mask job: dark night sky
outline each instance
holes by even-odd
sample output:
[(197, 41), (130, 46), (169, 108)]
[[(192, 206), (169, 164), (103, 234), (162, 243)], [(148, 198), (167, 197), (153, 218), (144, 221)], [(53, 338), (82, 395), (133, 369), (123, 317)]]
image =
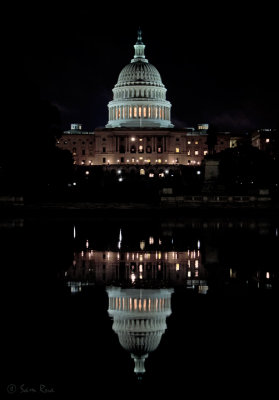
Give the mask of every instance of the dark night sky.
[[(244, 9), (241, 4), (223, 2), (213, 8), (212, 3), (206, 7), (202, 2), (190, 3), (147, 3), (106, 2), (103, 6), (96, 7), (96, 3), (54, 6), (40, 1), (35, 8), (21, 8), (12, 18), (12, 28), (6, 37), (9, 50), (13, 56), (18, 78), (34, 84), (39, 88), (41, 98), (49, 100), (58, 107), (61, 113), (63, 129), (68, 129), (71, 122), (82, 122), (86, 131), (107, 124), (107, 104), (112, 98), (112, 89), (122, 68), (129, 63), (133, 56), (138, 26), (142, 27), (146, 58), (159, 70), (167, 90), (167, 98), (172, 104), (172, 120), (178, 127), (207, 122), (216, 124), (225, 130), (242, 131), (258, 128), (273, 128), (278, 126), (278, 50), (276, 14), (275, 5), (271, 8), (255, 4)], [(11, 11), (7, 11), (7, 18), (11, 17)]]

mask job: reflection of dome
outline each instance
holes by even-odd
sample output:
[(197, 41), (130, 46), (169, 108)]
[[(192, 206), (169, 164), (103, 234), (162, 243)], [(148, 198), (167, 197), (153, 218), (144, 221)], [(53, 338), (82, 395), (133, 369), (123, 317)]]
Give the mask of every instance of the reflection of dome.
[(111, 287), (106, 289), (109, 297), (109, 306), (108, 313), (113, 319), (113, 329), (118, 336), (121, 346), (130, 353), (135, 362), (134, 372), (140, 374), (145, 373), (144, 362), (150, 352), (154, 351), (159, 345), (161, 338), (167, 327), (166, 323), (166, 319), (171, 313), (171, 295), (174, 289), (123, 289), (115, 287)]
[(171, 103), (166, 100), (166, 88), (162, 82), (160, 74), (156, 68), (146, 60), (144, 52), (145, 47), (141, 37), (141, 31), (139, 31), (137, 41), (134, 46), (135, 52), (134, 57), (129, 64), (124, 67), (119, 75), (117, 83), (113, 90), (113, 100), (109, 102), (108, 106), (109, 110), (109, 120), (106, 128), (132, 127), (147, 127), (172, 128), (170, 117)]

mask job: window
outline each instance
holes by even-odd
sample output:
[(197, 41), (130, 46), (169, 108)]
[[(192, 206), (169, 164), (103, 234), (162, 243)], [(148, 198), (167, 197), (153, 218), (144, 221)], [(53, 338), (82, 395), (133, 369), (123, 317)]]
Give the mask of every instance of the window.
[(104, 141), (106, 141), (106, 138), (101, 139)]
[(152, 151), (151, 146), (147, 146), (146, 148), (146, 152), (149, 153), (153, 152)]
[(204, 152), (204, 155), (207, 155), (208, 153), (208, 151), (206, 149)]
[(176, 147), (176, 153), (179, 153), (179, 149), (180, 148)]
[(140, 175), (145, 175), (145, 170), (144, 169), (140, 169)]
[(124, 163), (124, 157), (121, 157), (121, 161), (120, 159), (121, 163)]
[(187, 145), (188, 143), (190, 146), (191, 142), (192, 141), (187, 141)]
[(71, 150), (73, 151), (73, 155), (76, 155), (76, 148), (75, 147)]
[(119, 148), (119, 152), (121, 153), (125, 153), (125, 146), (124, 145), (120, 145)]
[(136, 153), (136, 148), (133, 144), (130, 149), (131, 154), (132, 153)]
[(83, 148), (82, 153), (82, 155), (85, 155), (85, 150)]
[(143, 146), (141, 145), (140, 144), (138, 152), (141, 153), (143, 153), (144, 149), (143, 151)]
[(179, 142), (179, 138), (176, 138), (176, 141)]
[(196, 155), (200, 154), (199, 153), (196, 149), (195, 154)]
[(103, 153), (107, 152), (106, 151), (106, 147), (103, 147)]
[(197, 139), (195, 142), (195, 144), (198, 144), (199, 143)]
[(103, 158), (103, 163), (106, 163), (106, 158)]
[(158, 146), (157, 149), (157, 153), (162, 153), (162, 146)]
[(191, 154), (190, 150), (188, 150), (187, 155), (189, 155), (190, 157)]

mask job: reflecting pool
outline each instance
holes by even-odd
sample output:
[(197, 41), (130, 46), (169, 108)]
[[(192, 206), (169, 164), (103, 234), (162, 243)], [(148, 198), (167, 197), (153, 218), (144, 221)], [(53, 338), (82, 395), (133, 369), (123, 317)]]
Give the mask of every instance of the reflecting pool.
[(168, 218), (158, 218), (92, 218), (26, 218), (14, 220), (2, 220), (0, 225), (3, 269), (8, 273), (4, 281), (6, 310), (5, 341), (9, 347), (9, 355), (5, 360), (5, 373), (10, 381), (37, 381), (56, 382), (62, 393), (80, 393), (86, 390), (93, 394), (97, 389), (124, 397), (133, 389), (137, 395), (146, 389), (155, 395), (167, 389), (186, 395), (226, 395), (224, 391), (250, 394), (261, 390), (267, 394), (271, 389), (278, 371), (274, 361), (278, 356), (278, 295), (279, 291), (278, 222), (277, 218), (232, 218), (194, 217)]

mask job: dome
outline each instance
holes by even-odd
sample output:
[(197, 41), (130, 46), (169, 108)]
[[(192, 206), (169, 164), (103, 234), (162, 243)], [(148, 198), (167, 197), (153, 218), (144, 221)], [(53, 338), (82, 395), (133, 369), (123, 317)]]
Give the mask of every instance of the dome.
[(113, 100), (108, 103), (109, 119), (106, 128), (132, 127), (153, 128), (173, 128), (170, 118), (171, 110), (171, 103), (165, 99), (167, 90), (162, 82), (160, 74), (156, 67), (149, 63), (144, 54), (145, 46), (142, 41), (141, 35), (141, 31), (139, 30), (136, 44), (134, 46), (135, 52), (134, 57), (129, 64), (122, 69), (119, 75), (118, 80), (113, 89)]
[(139, 61), (126, 65), (122, 70), (119, 75), (118, 81), (115, 87), (119, 87), (133, 85), (149, 85), (161, 87), (164, 87), (161, 78), (159, 71), (151, 64), (147, 62)]
[(141, 374), (145, 372), (144, 361), (147, 358), (149, 353), (155, 351), (159, 346), (162, 336), (167, 328), (166, 318), (171, 315), (171, 295), (174, 289), (147, 289), (108, 287), (107, 292), (109, 299), (109, 304), (108, 313), (113, 320), (112, 330), (118, 335), (119, 343), (125, 350), (129, 352), (135, 363), (134, 373)]

